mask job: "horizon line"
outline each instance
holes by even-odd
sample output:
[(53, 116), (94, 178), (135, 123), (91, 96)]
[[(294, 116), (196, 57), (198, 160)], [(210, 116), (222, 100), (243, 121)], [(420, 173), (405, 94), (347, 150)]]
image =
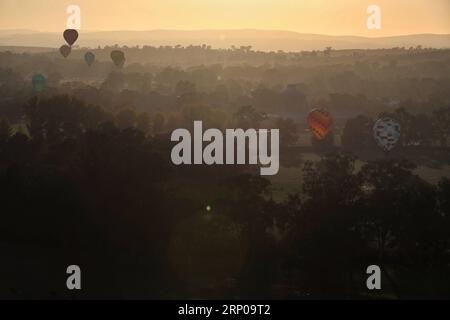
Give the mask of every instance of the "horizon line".
[[(268, 29), (246, 28), (235, 28), (231, 29), (136, 29), (132, 30), (128, 29), (104, 30), (77, 30), (80, 32), (90, 33), (117, 32), (162, 32), (166, 31), (173, 32), (209, 32), (213, 31), (217, 32), (244, 31), (269, 32), (280, 32), (291, 33), (301, 35), (323, 36), (334, 37), (348, 37), (372, 39), (389, 38), (401, 37), (416, 36), (450, 36), (450, 33), (434, 33), (428, 32), (420, 33), (402, 34), (378, 36), (357, 35), (347, 34), (337, 34), (315, 33), (311, 33), (280, 29)], [(52, 33), (58, 34), (58, 31), (54, 31), (30, 29), (10, 28), (7, 29), (1, 28), (0, 32), (5, 31), (10, 31), (8, 32), (17, 31), (39, 33)], [(61, 32), (64, 32), (63, 28)]]

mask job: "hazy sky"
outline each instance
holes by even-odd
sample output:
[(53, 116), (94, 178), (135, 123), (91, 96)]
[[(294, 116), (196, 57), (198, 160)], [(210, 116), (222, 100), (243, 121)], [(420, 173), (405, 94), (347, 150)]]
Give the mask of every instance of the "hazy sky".
[[(81, 30), (140, 30), (163, 29), (237, 29), (244, 28), (288, 30), (304, 33), (316, 33), (321, 34), (379, 36), (421, 33), (450, 33), (450, 0), (274, 0), (0, 0), (0, 29), (31, 29), (43, 31), (60, 31), (65, 28), (67, 18), (66, 9), (69, 4), (78, 4), (81, 9)], [(382, 30), (368, 30), (366, 26), (367, 15), (366, 10), (369, 4), (378, 4), (382, 11)]]

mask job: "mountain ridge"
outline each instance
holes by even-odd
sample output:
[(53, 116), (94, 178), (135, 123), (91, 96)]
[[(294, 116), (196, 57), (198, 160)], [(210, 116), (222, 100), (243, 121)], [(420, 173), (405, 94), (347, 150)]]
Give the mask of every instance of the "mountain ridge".
[[(232, 46), (245, 46), (250, 45), (256, 50), (267, 51), (280, 50), (287, 51), (322, 50), (326, 47), (330, 46), (336, 49), (376, 49), (398, 47), (414, 47), (418, 46), (438, 48), (450, 48), (450, 34), (433, 34), (429, 33), (380, 37), (370, 37), (350, 35), (330, 35), (303, 33), (286, 30), (236, 29), (219, 30), (215, 29), (191, 30), (157, 29), (156, 30), (120, 31), (80, 31), (80, 37), (76, 44), (82, 47), (94, 47), (119, 44), (121, 46), (125, 45), (129, 46), (144, 45), (160, 46), (167, 45), (199, 45), (203, 44), (210, 45), (215, 48), (228, 48)], [(64, 44), (62, 33), (54, 32), (43, 32), (31, 30), (19, 30), (0, 30), (0, 46), (8, 46), (49, 47), (56, 48)]]

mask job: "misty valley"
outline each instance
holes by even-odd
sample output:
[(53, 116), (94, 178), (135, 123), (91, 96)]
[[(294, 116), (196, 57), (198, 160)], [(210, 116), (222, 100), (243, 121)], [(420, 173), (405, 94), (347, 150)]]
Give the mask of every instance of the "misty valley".
[[(309, 299), (314, 298), (365, 299), (449, 298), (450, 200), (450, 50), (418, 45), (363, 49), (337, 49), (330, 38), (321, 50), (261, 51), (249, 45), (218, 48), (208, 45), (98, 45), (86, 47), (80, 44), (87, 35), (83, 30), (62, 32), (56, 35), (60, 48), (0, 47), (0, 198), (1, 202), (0, 249), (2, 253), (0, 298), (11, 299)], [(70, 287), (66, 286), (66, 268), (74, 265), (81, 275)], [(184, 313), (197, 311), (182, 304)], [(374, 275), (365, 272), (374, 266)]]

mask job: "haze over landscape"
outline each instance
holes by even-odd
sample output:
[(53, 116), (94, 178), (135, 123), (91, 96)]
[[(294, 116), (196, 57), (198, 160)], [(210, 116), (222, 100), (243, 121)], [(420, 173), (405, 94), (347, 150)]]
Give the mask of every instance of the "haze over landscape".
[[(444, 48), (450, 47), (450, 35), (421, 34), (417, 35), (382, 37), (375, 38), (356, 36), (333, 36), (313, 34), (303, 34), (295, 32), (286, 31), (258, 30), (247, 29), (243, 30), (199, 30), (195, 31), (181, 30), (126, 31), (80, 32), (80, 37), (76, 44), (80, 47), (96, 48), (100, 46), (112, 45), (116, 44), (129, 46), (144, 45), (160, 46), (169, 45), (173, 46), (180, 45), (185, 46), (206, 44), (216, 48), (228, 48), (232, 46), (244, 46), (251, 45), (255, 50), (270, 51), (282, 50), (286, 51), (321, 50), (330, 45), (335, 49), (370, 49), (400, 47), (415, 47), (419, 45), (423, 47)], [(10, 30), (8, 31), (0, 31), (0, 46), (15, 46), (60, 48), (61, 43), (61, 32), (38, 32), (26, 30)]]
[(94, 1), (81, 0), (77, 1), (29, 0), (16, 1), (0, 0), (0, 46), (50, 47), (55, 49), (61, 45), (60, 33), (66, 28), (67, 6), (74, 4), (81, 8), (81, 25), (78, 46), (95, 48), (114, 44), (131, 46), (142, 45), (210, 45), (214, 48), (228, 48), (232, 46), (251, 45), (255, 50), (276, 51), (321, 50), (328, 45), (336, 49), (365, 49), (419, 46), (441, 48), (450, 47), (450, 25), (448, 17), (450, 2), (445, 0), (427, 1), (423, 0), (403, 1), (378, 0), (376, 4), (381, 8), (382, 27), (378, 30), (369, 30), (366, 25), (368, 7), (373, 2), (364, 0), (329, 1), (325, 0), (294, 1), (288, 0), (273, 1), (265, 0), (249, 0), (235, 1), (215, 0), (209, 1), (203, 0), (183, 1), (179, 0), (159, 1), (134, 0), (125, 2), (100, 0)]
[[(450, 299), (450, 0), (376, 0), (381, 12), (381, 29), (370, 29), (367, 10), (371, 0), (0, 0), (0, 252), (0, 299), (156, 299), (270, 300), (275, 299)], [(382, 287), (371, 284), (368, 270), (377, 265)], [(81, 24), (68, 18), (73, 12), (67, 5), (79, 5)], [(67, 270), (77, 266), (81, 273), (77, 288)], [(261, 175), (270, 166), (269, 175)]]

